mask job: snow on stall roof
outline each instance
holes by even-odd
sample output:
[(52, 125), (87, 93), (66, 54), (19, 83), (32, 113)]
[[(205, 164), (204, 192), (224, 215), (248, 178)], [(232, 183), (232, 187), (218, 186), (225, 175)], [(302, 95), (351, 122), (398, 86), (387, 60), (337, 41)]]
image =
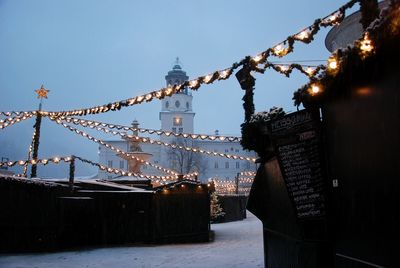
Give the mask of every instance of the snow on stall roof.
[(44, 180), (40, 178), (30, 178), (14, 176), (0, 176), (0, 180), (4, 180), (14, 182), (27, 184), (43, 186), (50, 187), (68, 187), (64, 185), (59, 183), (56, 181), (52, 181)]

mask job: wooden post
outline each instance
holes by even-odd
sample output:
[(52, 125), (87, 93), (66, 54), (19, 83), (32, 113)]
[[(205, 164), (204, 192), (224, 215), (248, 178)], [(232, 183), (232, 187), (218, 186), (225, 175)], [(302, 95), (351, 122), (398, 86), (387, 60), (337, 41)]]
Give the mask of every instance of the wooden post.
[(70, 163), (69, 176), (69, 186), (71, 191), (73, 190), (74, 182), (75, 165), (75, 156), (72, 156), (71, 159)]
[[(39, 111), (41, 110), (39, 110), (36, 116), (36, 121), (33, 127), (35, 128), (35, 132), (33, 138), (33, 145), (32, 160), (37, 161), (38, 155), (39, 144), (40, 134), (41, 121), (42, 117), (41, 113)], [(31, 178), (37, 176), (37, 165), (35, 162), (31, 167)]]
[(235, 192), (238, 196), (239, 192), (239, 174), (241, 173), (237, 173), (237, 176), (235, 178), (235, 182), (236, 186), (235, 188)]

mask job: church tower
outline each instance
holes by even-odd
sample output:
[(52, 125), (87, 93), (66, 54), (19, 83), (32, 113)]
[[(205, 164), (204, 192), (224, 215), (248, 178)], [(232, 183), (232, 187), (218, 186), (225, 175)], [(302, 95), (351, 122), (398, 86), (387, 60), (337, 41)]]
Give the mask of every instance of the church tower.
[[(165, 97), (161, 102), (162, 106), (159, 116), (161, 123), (161, 129), (167, 131), (172, 131), (176, 133), (194, 133), (194, 118), (195, 114), (192, 109), (192, 96), (188, 89), (184, 89), (182, 92), (175, 94), (170, 97)], [(179, 58), (177, 58), (172, 70), (165, 76), (167, 86), (178, 84), (180, 84), (188, 80), (189, 77), (187, 76), (185, 71), (182, 70), (179, 60)]]

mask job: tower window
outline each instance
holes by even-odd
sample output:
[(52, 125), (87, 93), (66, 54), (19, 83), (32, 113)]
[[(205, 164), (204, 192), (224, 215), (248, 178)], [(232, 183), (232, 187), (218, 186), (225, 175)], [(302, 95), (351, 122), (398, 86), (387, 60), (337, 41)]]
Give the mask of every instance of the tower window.
[(186, 107), (189, 111), (190, 105), (189, 107), (189, 102), (186, 102)]
[(176, 133), (176, 127), (173, 127), (172, 130), (172, 132)]
[(229, 162), (225, 162), (225, 168), (228, 169), (229, 169)]
[(165, 105), (165, 106), (168, 110), (169, 106), (169, 102), (167, 101)]
[(218, 162), (215, 162), (214, 167), (216, 169), (218, 169)]
[(182, 118), (180, 117), (174, 117), (173, 120), (173, 125), (176, 126), (182, 126)]
[(120, 169), (124, 169), (124, 161), (121, 160), (120, 163), (119, 167)]
[(180, 102), (178, 100), (175, 102), (175, 105), (178, 109), (180, 106)]
[(179, 128), (179, 133), (183, 133), (183, 128)]
[(113, 165), (113, 161), (111, 160), (109, 160), (107, 161), (108, 167), (112, 167)]
[(236, 169), (239, 169), (240, 167), (240, 163), (238, 162), (236, 162)]

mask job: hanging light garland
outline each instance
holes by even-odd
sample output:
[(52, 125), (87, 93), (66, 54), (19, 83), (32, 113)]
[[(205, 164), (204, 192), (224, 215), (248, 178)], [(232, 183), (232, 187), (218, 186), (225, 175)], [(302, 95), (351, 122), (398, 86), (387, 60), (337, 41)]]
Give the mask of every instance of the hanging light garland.
[(0, 162), (0, 167), (12, 167), (16, 165), (20, 166), (24, 166), (28, 164), (32, 165), (43, 164), (41, 165), (46, 165), (50, 163), (58, 164), (61, 162), (70, 162), (72, 158), (70, 157), (72, 156), (62, 157), (56, 156), (56, 157), (40, 159), (20, 160), (14, 161)]
[(18, 123), (31, 118), (37, 113), (28, 113), (26, 114), (24, 113), (21, 114), (14, 117), (8, 117), (4, 119), (0, 119), (0, 129), (3, 129), (16, 123)]
[[(114, 135), (118, 135), (123, 138), (131, 139), (136, 141), (146, 143), (155, 144), (167, 147), (174, 149), (178, 149), (196, 153), (209, 155), (210, 156), (222, 157), (230, 159), (241, 160), (249, 161), (255, 163), (256, 158), (241, 156), (222, 153), (209, 151), (197, 148), (188, 147), (177, 144), (169, 143), (151, 139), (150, 138), (140, 137), (123, 133), (116, 131), (111, 131), (108, 129), (103, 127), (97, 126), (96, 129), (102, 131), (106, 133), (110, 133)], [(52, 118), (52, 120), (56, 122), (73, 131), (77, 132), (78, 130), (64, 123), (58, 119)]]
[[(130, 172), (122, 169), (108, 167), (92, 161), (76, 156), (74, 157), (84, 163), (90, 164), (90, 165), (98, 167), (101, 170), (111, 174), (119, 174), (123, 176), (131, 176), (140, 178), (144, 179), (148, 179), (152, 181), (157, 181), (157, 183), (163, 184), (167, 182), (168, 181), (175, 181), (177, 180), (177, 176), (166, 176), (146, 175), (146, 174)], [(192, 178), (192, 174), (186, 174), (189, 175), (188, 178)]]
[[(325, 91), (335, 80), (334, 78), (341, 72), (343, 73), (343, 67), (348, 69), (352, 67), (348, 67), (352, 62), (356, 61), (358, 65), (362, 64), (370, 57), (375, 54), (376, 47), (372, 38), (373, 32), (378, 32), (383, 21), (385, 21), (385, 16), (390, 22), (390, 19), (387, 13), (391, 11), (387, 11), (381, 14), (378, 20), (373, 21), (371, 26), (363, 33), (361, 38), (355, 41), (353, 46), (350, 46), (344, 49), (340, 49), (331, 54), (327, 61), (327, 65), (326, 69), (318, 78), (314, 77), (310, 77), (310, 81), (295, 92), (293, 98), (295, 106), (298, 106), (302, 103), (306, 105), (310, 103), (315, 103), (317, 99), (321, 97)], [(357, 53), (359, 58), (357, 60)]]
[(177, 175), (178, 175), (178, 173), (174, 171), (160, 166), (149, 162), (139, 158), (122, 150), (109, 144), (86, 133), (68, 125), (62, 122), (61, 120), (57, 119), (53, 119), (50, 117), (51, 120), (62, 126), (66, 128), (72, 132), (88, 139), (104, 146), (107, 148), (124, 156), (135, 160), (139, 162), (157, 169), (168, 174)]
[(321, 70), (322, 71), (326, 69), (325, 65), (311, 66), (306, 66), (299, 64), (295, 63), (289, 64), (276, 64), (268, 62), (267, 61), (264, 65), (263, 69), (265, 70), (266, 69), (271, 68), (278, 72), (279, 73), (283, 74), (287, 77), (290, 77), (290, 75), (294, 69), (298, 70), (302, 73), (309, 77), (314, 77), (319, 74)]
[[(110, 111), (116, 111), (122, 108), (152, 101), (154, 99), (162, 99), (164, 98), (180, 92), (184, 89), (188, 88), (192, 90), (198, 90), (202, 84), (210, 84), (215, 81), (226, 80), (231, 76), (234, 70), (248, 62), (248, 58), (247, 57), (237, 62), (233, 63), (231, 67), (219, 70), (213, 72), (182, 83), (157, 90), (141, 95), (124, 100), (113, 102), (103, 105), (80, 109), (66, 111), (48, 112), (44, 112), (47, 114), (54, 117), (65, 116), (81, 116), (89, 114), (93, 114), (104, 113)], [(283, 57), (292, 52), (296, 41), (308, 44), (314, 40), (314, 36), (318, 33), (321, 27), (326, 27), (335, 25), (341, 22), (345, 15), (345, 11), (361, 0), (352, 0), (340, 8), (324, 18), (315, 20), (311, 26), (307, 27), (295, 34), (290, 36), (285, 40), (273, 46), (251, 58), (252, 62), (256, 65), (265, 63), (270, 56)]]
[(253, 178), (256, 174), (256, 172), (252, 171), (243, 171), (238, 174), (241, 176), (253, 176)]
[(234, 142), (240, 141), (242, 137), (230, 136), (211, 135), (203, 134), (177, 133), (170, 131), (158, 130), (141, 128), (137, 128), (126, 126), (114, 124), (105, 123), (91, 120), (87, 120), (76, 118), (62, 116), (57, 118), (66, 122), (75, 124), (76, 125), (80, 125), (84, 127), (88, 127), (94, 129), (95, 129), (99, 126), (104, 127), (111, 129), (130, 131), (144, 133), (161, 135), (168, 136), (173, 136), (179, 138), (186, 138), (202, 140), (210, 140), (214, 141), (214, 140)]
[(13, 115), (18, 116), (23, 116), (23, 115), (27, 116), (31, 114), (34, 115), (36, 115), (37, 111), (17, 111), (1, 112), (0, 110), (0, 115), (3, 116), (12, 117)]

